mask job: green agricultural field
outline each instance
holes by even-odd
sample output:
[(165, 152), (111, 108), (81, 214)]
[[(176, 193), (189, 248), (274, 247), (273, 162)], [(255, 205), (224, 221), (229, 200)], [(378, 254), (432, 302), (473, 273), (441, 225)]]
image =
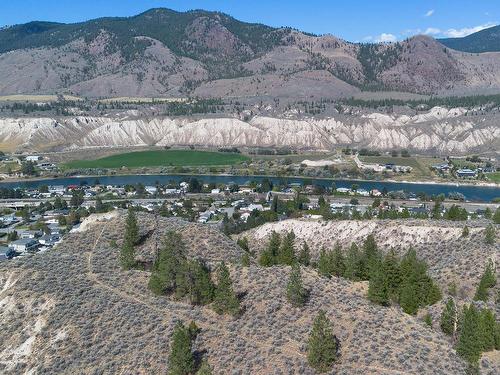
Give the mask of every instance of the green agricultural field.
[(498, 184), (500, 184), (500, 172), (496, 172), (492, 173), (487, 173), (486, 176), (488, 179), (489, 180)]
[(74, 169), (89, 168), (119, 168), (124, 167), (133, 168), (148, 167), (171, 166), (211, 166), (234, 165), (249, 160), (249, 157), (235, 153), (227, 153), (200, 151), (181, 150), (168, 150), (164, 151), (147, 151), (133, 152), (114, 155), (94, 160), (86, 160), (72, 161), (65, 164), (66, 168)]

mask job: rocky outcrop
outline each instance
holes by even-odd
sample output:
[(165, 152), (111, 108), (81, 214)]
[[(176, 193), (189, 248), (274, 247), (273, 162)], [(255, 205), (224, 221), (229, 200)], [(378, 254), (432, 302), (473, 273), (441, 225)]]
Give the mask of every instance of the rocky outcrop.
[(52, 149), (74, 149), (78, 148), (188, 145), (218, 147), (290, 147), (295, 149), (326, 150), (345, 145), (381, 150), (386, 150), (406, 148), (420, 152), (432, 152), (444, 154), (477, 151), (497, 151), (500, 139), (500, 129), (496, 124), (497, 116), (466, 116), (467, 112), (461, 108), (448, 109), (436, 107), (429, 111), (411, 116), (376, 113), (353, 116), (341, 115), (324, 119), (291, 119), (256, 116), (247, 122), (236, 118), (184, 118), (104, 117), (26, 118), (12, 118), (0, 119), (0, 144), (6, 149), (28, 149), (40, 151)]

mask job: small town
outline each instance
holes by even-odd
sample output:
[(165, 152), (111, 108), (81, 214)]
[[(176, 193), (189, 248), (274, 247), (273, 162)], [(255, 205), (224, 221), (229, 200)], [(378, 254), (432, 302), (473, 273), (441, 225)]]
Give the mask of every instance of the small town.
[(64, 235), (78, 229), (82, 221), (91, 214), (132, 207), (136, 211), (151, 212), (164, 217), (179, 217), (185, 220), (216, 226), (228, 234), (235, 234), (267, 222), (284, 220), (290, 218), (301, 218), (315, 220), (368, 220), (372, 218), (386, 219), (417, 218), (422, 219), (431, 218), (458, 221), (486, 218), (500, 220), (498, 203), (467, 202), (461, 193), (433, 196), (396, 191), (363, 190), (354, 184), (349, 188), (342, 187), (336, 188), (334, 182), (329, 189), (319, 185), (292, 184), (275, 186), (266, 178), (260, 183), (253, 182), (246, 186), (234, 184), (205, 184), (194, 177), (178, 183), (147, 185), (101, 185), (97, 179), (92, 186), (83, 181), (81, 185), (42, 185), (34, 189), (17, 189), (0, 188), (0, 244), (0, 261), (45, 251), (52, 248), (64, 240)]

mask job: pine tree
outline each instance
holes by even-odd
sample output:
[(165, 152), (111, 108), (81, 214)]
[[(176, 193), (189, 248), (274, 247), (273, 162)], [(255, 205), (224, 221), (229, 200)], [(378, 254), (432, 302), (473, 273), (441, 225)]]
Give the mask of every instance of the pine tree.
[(324, 248), (320, 250), (320, 255), (318, 261), (318, 271), (322, 276), (331, 277), (333, 273), (332, 257), (330, 252), (325, 250)]
[(387, 288), (387, 293), (389, 298), (393, 300), (397, 300), (402, 279), (399, 266), (399, 260), (397, 254), (392, 248), (387, 254), (384, 259), (382, 268), (386, 278)]
[(490, 309), (485, 308), (480, 311), (480, 327), (481, 347), (481, 351), (486, 352), (495, 349), (495, 334), (496, 324), (495, 317), (493, 313)]
[(360, 280), (361, 274), (361, 256), (359, 252), (358, 246), (354, 243), (352, 243), (346, 257), (345, 264), (346, 265), (344, 275), (347, 279), (351, 280), (356, 281)]
[(496, 236), (495, 229), (492, 224), (489, 224), (485, 230), (485, 242), (488, 244), (492, 245), (494, 244), (496, 240)]
[(389, 304), (389, 299), (388, 282), (387, 275), (383, 267), (378, 269), (371, 272), (371, 277), (369, 282), (368, 295), (368, 299), (373, 302), (381, 305), (386, 306)]
[(485, 269), (481, 278), (473, 300), (480, 300), (486, 302), (488, 299), (488, 289), (494, 287), (496, 284), (496, 280), (495, 273), (493, 265), (491, 261), (489, 261)]
[(134, 210), (131, 208), (129, 208), (128, 213), (127, 220), (126, 218), (125, 238), (125, 242), (128, 242), (135, 246), (138, 242), (139, 238), (139, 232), (137, 223), (137, 219)]
[(381, 259), (381, 255), (376, 244), (375, 237), (371, 234), (367, 236), (367, 237), (363, 244), (362, 269), (362, 280), (369, 280), (371, 272), (375, 271), (380, 265)]
[(310, 251), (309, 247), (306, 242), (304, 242), (298, 258), (299, 263), (305, 266), (309, 266), (310, 264)]
[(234, 316), (238, 315), (240, 311), (240, 303), (237, 296), (233, 290), (232, 281), (230, 277), (230, 273), (227, 267), (224, 262), (219, 265), (217, 275), (218, 283), (216, 287), (214, 300), (213, 305), (213, 310), (219, 314), (228, 313)]
[(286, 290), (287, 294), (287, 298), (290, 303), (295, 307), (301, 307), (305, 305), (307, 298), (307, 291), (303, 285), (300, 267), (301, 265), (295, 264), (292, 268)]
[(272, 266), (277, 264), (279, 256), (281, 240), (280, 235), (274, 231), (272, 231), (270, 239), (267, 248), (263, 250), (259, 259), (259, 265), (266, 267)]
[(212, 369), (207, 360), (205, 359), (203, 359), (201, 364), (200, 367), (196, 373), (196, 375), (212, 375)]
[(323, 310), (320, 310), (314, 321), (311, 333), (310, 334), (307, 347), (307, 356), (309, 365), (320, 373), (329, 371), (332, 367), (338, 356), (338, 343), (336, 338), (332, 331), (331, 324)]
[(194, 372), (195, 366), (194, 357), (192, 351), (192, 341), (189, 332), (180, 321), (179, 321), (174, 329), (171, 349), (168, 361), (169, 365), (168, 375), (187, 375)]
[(136, 217), (134, 211), (130, 208), (128, 211), (128, 215), (126, 220), (126, 224), (124, 240), (120, 253), (120, 262), (123, 269), (130, 269), (134, 267), (136, 263), (135, 260), (135, 250), (134, 246), (138, 243), (138, 229)]
[(164, 244), (153, 266), (152, 273), (149, 282), (149, 287), (155, 294), (172, 293), (176, 291), (178, 282), (182, 277), (182, 273), (185, 269), (185, 264), (186, 260), (184, 243), (180, 234), (171, 231), (167, 233), (164, 240)]
[(248, 238), (246, 237), (242, 237), (237, 240), (237, 244), (246, 252), (248, 252), (250, 251), (249, 248)]
[(409, 280), (405, 280), (401, 286), (399, 298), (399, 303), (405, 313), (413, 315), (417, 313), (419, 306), (419, 301), (417, 293), (414, 285)]
[(495, 224), (500, 224), (500, 208), (499, 206), (496, 210), (494, 215), (492, 219)]
[(294, 243), (295, 235), (293, 231), (288, 232), (281, 243), (279, 254), (278, 263), (281, 264), (290, 265), (294, 264), (296, 260), (295, 255)]
[(120, 253), (120, 261), (122, 268), (126, 270), (130, 269), (134, 267), (136, 263), (135, 260), (135, 250), (134, 246), (130, 243), (128, 242), (124, 242), (121, 248)]
[(464, 305), (463, 315), (461, 319), (460, 334), (457, 345), (456, 350), (459, 355), (470, 363), (472, 364), (476, 364), (480, 358), (481, 348), (481, 341), (480, 330), (479, 315), (477, 310), (472, 304), (468, 307)]
[(183, 261), (178, 270), (176, 279), (175, 296), (178, 298), (187, 298), (191, 304), (198, 305), (204, 305), (212, 302), (215, 288), (211, 279), (210, 271), (204, 263), (198, 260)]
[(449, 297), (443, 310), (441, 317), (440, 326), (442, 331), (446, 334), (451, 336), (455, 334), (457, 319), (457, 311), (455, 303), (453, 298)]
[(331, 254), (332, 260), (331, 258), (332, 275), (339, 277), (343, 277), (345, 273), (345, 261), (344, 256), (342, 252), (342, 249), (339, 243), (337, 243), (332, 253)]

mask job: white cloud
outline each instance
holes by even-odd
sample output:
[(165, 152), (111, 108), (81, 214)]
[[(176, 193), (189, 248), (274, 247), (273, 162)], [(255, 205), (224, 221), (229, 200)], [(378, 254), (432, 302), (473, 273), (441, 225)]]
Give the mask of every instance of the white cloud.
[(435, 11), (436, 10), (432, 9), (428, 11), (427, 11), (424, 16), (427, 17), (429, 17), (433, 15)]
[(429, 27), (424, 32), (425, 35), (436, 35), (441, 34), (441, 30), (439, 28)]
[(367, 36), (362, 39), (364, 42), (368, 42), (373, 41), (374, 37), (373, 39), (373, 36)]
[(378, 42), (387, 43), (394, 42), (398, 39), (397, 38), (395, 35), (388, 33), (383, 33), (381, 34), (375, 38), (375, 41)]
[(443, 35), (449, 37), (453, 38), (464, 37), (474, 33), (491, 27), (496, 25), (495, 24), (490, 22), (485, 24), (476, 26), (475, 27), (456, 29), (452, 28), (445, 31), (443, 31)]

